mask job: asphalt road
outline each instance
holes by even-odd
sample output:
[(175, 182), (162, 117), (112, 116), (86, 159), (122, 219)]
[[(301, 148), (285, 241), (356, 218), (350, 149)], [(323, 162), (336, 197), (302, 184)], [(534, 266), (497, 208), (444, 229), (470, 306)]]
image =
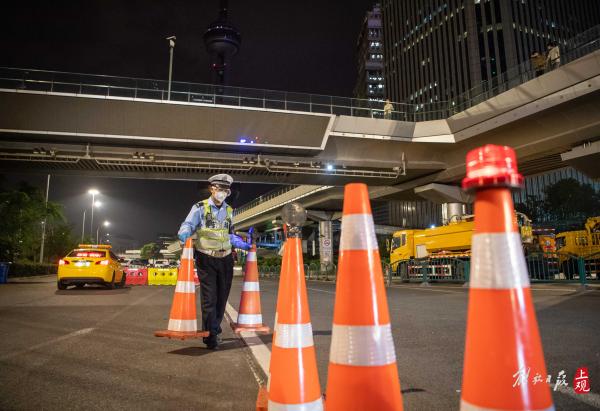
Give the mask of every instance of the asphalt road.
[(0, 392), (0, 410), (60, 410), (69, 409), (102, 410), (166, 410), (253, 410), (259, 386), (249, 364), (249, 349), (224, 326), (224, 347), (216, 352), (205, 349), (201, 341), (177, 341), (153, 337), (153, 331), (166, 328), (174, 287), (137, 287), (109, 290), (100, 287), (57, 291), (54, 276), (38, 278), (0, 286)]
[[(259, 381), (265, 376), (250, 355), (250, 350), (223, 325), (225, 331), (223, 351), (207, 351), (200, 341), (171, 341), (153, 337), (153, 332), (166, 326), (174, 287), (133, 287), (120, 290), (95, 289), (56, 291), (53, 277), (38, 277), (0, 286), (0, 409), (134, 409), (253, 410)], [(467, 289), (446, 285), (424, 288), (417, 285), (397, 285), (387, 289), (405, 410), (457, 410), (459, 405), (467, 300)], [(572, 287), (545, 285), (533, 292), (549, 373), (555, 378), (560, 370), (565, 370), (570, 387), (576, 368), (588, 366), (593, 395), (587, 396), (577, 395), (568, 390), (552, 392), (558, 410), (597, 410), (600, 388), (600, 291), (576, 292)], [(335, 284), (323, 282), (308, 282), (308, 290), (321, 386), (325, 391)], [(261, 280), (264, 323), (272, 327), (278, 284), (275, 280)], [(241, 282), (236, 278), (230, 298), (231, 305), (237, 310)], [(270, 347), (271, 336), (265, 336), (261, 339)]]
[[(434, 285), (427, 287), (406, 284), (388, 287), (388, 301), (396, 350), (397, 361), (405, 410), (459, 410), (468, 294), (468, 289), (451, 285)], [(559, 371), (565, 370), (570, 387), (578, 367), (585, 366), (589, 368), (593, 397), (576, 394), (569, 390), (552, 392), (557, 410), (592, 410), (600, 408), (600, 319), (600, 290), (578, 293), (575, 286), (555, 285), (533, 286), (533, 295), (544, 348), (547, 368), (554, 382)], [(335, 291), (335, 283), (310, 281), (307, 285), (321, 387), (325, 391)], [(264, 323), (273, 325), (278, 283), (274, 280), (266, 279), (261, 281), (261, 299)], [(240, 293), (241, 286), (239, 282), (234, 284), (230, 300)], [(270, 347), (271, 336), (265, 336), (261, 339)], [(233, 305), (237, 310), (238, 304), (237, 299)]]

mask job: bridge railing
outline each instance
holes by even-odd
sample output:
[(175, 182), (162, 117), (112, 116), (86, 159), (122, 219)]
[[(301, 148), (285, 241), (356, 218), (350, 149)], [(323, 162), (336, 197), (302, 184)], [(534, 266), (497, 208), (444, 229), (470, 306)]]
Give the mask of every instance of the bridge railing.
[(292, 190), (298, 186), (295, 185), (286, 185), (288, 186), (279, 187), (262, 195), (251, 201), (242, 205), (234, 210), (234, 215), (238, 215), (264, 202), (277, 197), (283, 194)]
[[(364, 99), (304, 93), (181, 82), (172, 82), (171, 93), (169, 97), (167, 81), (27, 69), (9, 68), (0, 68), (0, 88), (20, 90), (28, 90), (88, 95), (96, 95), (155, 100), (270, 109), (376, 118), (385, 118), (402, 121), (418, 121), (444, 119), (453, 115), (534, 78), (536, 74), (529, 59), (481, 83), (464, 93), (445, 101), (432, 101), (428, 103), (413, 103), (393, 102), (393, 111), (386, 113), (384, 109), (384, 101), (380, 99)], [(600, 24), (560, 44), (562, 65), (600, 49)]]
[[(345, 97), (262, 89), (247, 88), (183, 82), (172, 82), (170, 97), (168, 91), (168, 82), (163, 80), (146, 79), (28, 69), (0, 67), (0, 88), (7, 89), (40, 91), (81, 95), (97, 95), (102, 96), (193, 103), (306, 112), (378, 118), (384, 118), (384, 102), (380, 100), (360, 99)], [(412, 105), (403, 103), (393, 103), (396, 109), (390, 114), (390, 118), (409, 120)]]

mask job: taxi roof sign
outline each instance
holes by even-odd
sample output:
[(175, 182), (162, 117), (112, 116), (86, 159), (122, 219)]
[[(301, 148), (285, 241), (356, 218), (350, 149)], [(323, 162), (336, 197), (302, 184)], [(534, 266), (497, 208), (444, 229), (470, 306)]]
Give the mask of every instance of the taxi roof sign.
[(81, 248), (87, 248), (106, 249), (111, 249), (112, 247), (111, 245), (107, 245), (89, 244), (79, 244), (78, 247)]

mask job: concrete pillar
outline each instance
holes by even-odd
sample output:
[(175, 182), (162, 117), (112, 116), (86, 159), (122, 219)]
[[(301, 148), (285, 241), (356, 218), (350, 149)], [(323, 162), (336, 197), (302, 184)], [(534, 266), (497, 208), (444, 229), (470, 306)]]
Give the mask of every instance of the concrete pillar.
[(464, 213), (465, 204), (461, 203), (442, 203), (442, 221), (444, 225), (448, 224), (451, 221), (455, 221), (460, 220)]
[(323, 268), (333, 263), (332, 226), (332, 220), (326, 220), (324, 221), (319, 221), (319, 239), (320, 259), (321, 267)]

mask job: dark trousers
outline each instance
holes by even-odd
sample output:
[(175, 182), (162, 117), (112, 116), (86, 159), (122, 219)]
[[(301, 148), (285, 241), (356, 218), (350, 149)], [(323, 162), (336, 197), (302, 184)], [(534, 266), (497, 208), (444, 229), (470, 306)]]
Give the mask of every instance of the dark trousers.
[(214, 257), (195, 251), (195, 260), (200, 282), (200, 290), (202, 314), (202, 330), (210, 332), (211, 336), (215, 336), (222, 331), (220, 325), (223, 319), (226, 305), (232, 282), (234, 261), (231, 254), (225, 257), (220, 258)]

